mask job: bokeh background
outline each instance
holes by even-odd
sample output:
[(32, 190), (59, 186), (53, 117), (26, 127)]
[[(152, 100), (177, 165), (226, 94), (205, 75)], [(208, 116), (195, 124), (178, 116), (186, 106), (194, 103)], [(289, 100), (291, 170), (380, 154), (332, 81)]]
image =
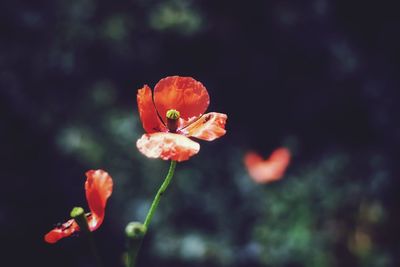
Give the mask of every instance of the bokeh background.
[[(70, 238), (53, 245), (43, 243), (43, 235), (57, 223), (68, 219), (71, 208), (76, 205), (87, 207), (83, 188), (85, 170), (103, 168), (114, 177), (114, 191), (107, 208), (106, 220), (95, 236), (106, 266), (121, 266), (121, 256), (125, 246), (124, 227), (131, 220), (143, 220), (153, 197), (168, 168), (168, 162), (147, 159), (136, 150), (135, 142), (143, 132), (136, 106), (136, 91), (145, 84), (155, 85), (159, 79), (171, 75), (191, 76), (205, 84), (211, 97), (210, 110), (228, 114), (227, 135), (213, 142), (201, 142), (201, 152), (190, 160), (178, 165), (176, 175), (158, 209), (142, 248), (138, 266), (182, 267), (187, 266), (283, 266), (287, 267), (320, 266), (384, 267), (400, 266), (399, 201), (399, 79), (400, 46), (398, 9), (389, 1), (347, 1), (309, 0), (305, 1), (149, 0), (16, 0), (0, 2), (0, 66), (1, 172), (0, 217), (1, 266), (93, 266), (94, 262), (84, 242), (78, 238)], [(266, 157), (278, 146), (287, 146), (292, 152), (293, 158), (284, 179), (263, 186), (252, 182), (242, 164), (245, 151), (254, 150)]]

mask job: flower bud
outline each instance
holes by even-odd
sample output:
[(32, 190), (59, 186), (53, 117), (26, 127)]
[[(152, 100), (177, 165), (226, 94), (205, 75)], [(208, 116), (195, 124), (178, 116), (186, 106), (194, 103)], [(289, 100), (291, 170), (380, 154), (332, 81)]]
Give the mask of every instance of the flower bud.
[(125, 229), (126, 236), (129, 238), (131, 238), (135, 239), (140, 238), (144, 236), (147, 230), (147, 227), (143, 224), (139, 222), (131, 222), (129, 223), (128, 223)]

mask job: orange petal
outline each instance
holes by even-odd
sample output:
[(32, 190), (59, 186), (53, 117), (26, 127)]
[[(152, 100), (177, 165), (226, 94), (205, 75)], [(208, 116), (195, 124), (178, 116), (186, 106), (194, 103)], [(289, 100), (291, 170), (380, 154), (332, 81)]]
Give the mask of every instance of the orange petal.
[(289, 164), (291, 156), (290, 151), (286, 148), (279, 148), (275, 150), (274, 150), (272, 154), (270, 155), (269, 160), (269, 161), (273, 161), (278, 163), (282, 166), (285, 166), (285, 169), (288, 164)]
[(111, 196), (113, 187), (113, 182), (111, 176), (106, 172), (102, 170), (90, 170), (86, 172), (87, 179), (85, 183), (86, 197), (89, 207), (91, 211), (91, 215), (88, 215), (88, 219), (89, 229), (92, 231), (96, 229), (100, 226), (103, 221), (104, 217), (106, 204), (109, 197)]
[(77, 223), (76, 223), (74, 219), (71, 219), (66, 222), (60, 226), (55, 228), (46, 234), (44, 238), (45, 241), (52, 244), (55, 243), (61, 239), (65, 237), (67, 237), (73, 234), (74, 232), (79, 231), (79, 227)]
[(201, 83), (190, 77), (169, 76), (159, 81), (154, 88), (154, 102), (157, 110), (162, 119), (165, 121), (166, 112), (171, 109), (179, 110), (180, 116), (185, 122), (195, 117), (199, 117), (205, 112), (209, 104), (209, 96), (207, 90)]
[(249, 169), (248, 170), (250, 176), (255, 182), (260, 183), (266, 183), (278, 180), (283, 176), (283, 172), (282, 170), (277, 164), (269, 162), (263, 162), (261, 163), (256, 165)]
[(247, 152), (244, 158), (244, 163), (245, 161), (246, 168), (250, 168), (263, 161), (262, 157), (257, 154), (254, 152)]
[(145, 84), (144, 87), (138, 90), (137, 97), (138, 108), (143, 127), (146, 132), (150, 133), (163, 131), (167, 130), (165, 126), (161, 121), (158, 115), (153, 102), (151, 89)]
[(168, 160), (183, 161), (188, 160), (192, 156), (198, 153), (200, 149), (200, 145), (197, 143), (182, 135), (171, 133), (154, 133), (152, 134), (144, 134), (137, 142), (137, 146), (140, 152), (146, 156), (150, 158), (160, 158), (164, 160)]
[(285, 172), (290, 161), (291, 154), (289, 150), (285, 148), (280, 148), (275, 150), (267, 160), (263, 160), (260, 156), (252, 152), (247, 153), (244, 158), (245, 164), (247, 169), (250, 176), (255, 182), (260, 183), (266, 183), (274, 181), (281, 179)]
[(204, 115), (199, 119), (181, 131), (188, 136), (195, 137), (204, 140), (211, 141), (222, 136), (226, 133), (225, 126), (227, 118), (226, 114), (212, 112)]

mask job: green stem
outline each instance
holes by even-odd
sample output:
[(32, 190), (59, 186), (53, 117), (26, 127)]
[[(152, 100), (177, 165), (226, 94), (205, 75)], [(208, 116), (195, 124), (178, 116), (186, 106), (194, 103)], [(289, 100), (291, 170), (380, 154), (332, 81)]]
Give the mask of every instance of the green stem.
[(125, 232), (127, 240), (127, 250), (125, 260), (125, 265), (128, 267), (134, 267), (136, 263), (136, 259), (142, 243), (144, 236), (146, 232), (146, 228), (142, 223), (138, 222), (131, 222), (125, 227)]
[(164, 181), (158, 191), (152, 203), (145, 220), (144, 222), (144, 226), (148, 229), (153, 216), (156, 209), (160, 201), (161, 197), (166, 190), (174, 174), (175, 169), (177, 161), (171, 161), (168, 173)]
[(100, 257), (98, 253), (96, 245), (93, 237), (93, 233), (89, 231), (87, 234), (88, 241), (93, 255), (95, 259), (96, 263), (98, 267), (102, 267), (103, 265)]
[(169, 169), (167, 175), (159, 189), (153, 201), (143, 224), (137, 222), (133, 222), (128, 225), (126, 229), (126, 234), (128, 241), (127, 251), (125, 263), (126, 267), (134, 267), (136, 263), (137, 255), (139, 251), (144, 237), (146, 233), (156, 209), (159, 203), (162, 196), (166, 190), (174, 174), (177, 162), (175, 161), (171, 161)]
[(72, 211), (71, 212), (71, 217), (75, 219), (76, 222), (79, 226), (81, 231), (86, 237), (88, 241), (90, 249), (95, 259), (96, 263), (98, 267), (102, 267), (103, 265), (100, 257), (97, 251), (96, 245), (93, 238), (93, 235), (89, 228), (86, 215), (84, 212), (83, 208), (79, 207), (74, 207)]

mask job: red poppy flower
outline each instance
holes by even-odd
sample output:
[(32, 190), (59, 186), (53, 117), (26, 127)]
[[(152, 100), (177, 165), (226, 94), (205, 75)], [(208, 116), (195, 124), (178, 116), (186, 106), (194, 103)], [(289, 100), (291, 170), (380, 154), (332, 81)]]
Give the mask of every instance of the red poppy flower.
[(290, 161), (291, 156), (290, 151), (286, 148), (277, 148), (271, 155), (268, 159), (264, 160), (257, 154), (253, 152), (249, 152), (245, 155), (244, 159), (245, 165), (248, 171), (250, 176), (255, 182), (260, 183), (266, 183), (278, 180), (283, 176), (286, 169)]
[(137, 142), (137, 146), (140, 152), (151, 158), (161, 158), (165, 160), (170, 160), (183, 161), (198, 153), (200, 145), (187, 137), (193, 137), (204, 140), (211, 141), (224, 135), (227, 115), (220, 113), (213, 112), (204, 114), (209, 104), (209, 96), (207, 90), (201, 83), (190, 77), (171, 76), (163, 79), (158, 82), (154, 89), (154, 99), (150, 88), (146, 85), (142, 88), (138, 90), (137, 99), (139, 112), (143, 127), (146, 132)]
[[(87, 179), (85, 183), (86, 198), (91, 212), (86, 214), (89, 229), (92, 231), (96, 230), (102, 223), (104, 218), (107, 199), (112, 195), (113, 182), (111, 176), (106, 172), (102, 170), (91, 170), (86, 172)], [(44, 238), (46, 242), (51, 243), (55, 243), (62, 238), (67, 237), (80, 230), (78, 225), (73, 218), (55, 228), (46, 234)]]

